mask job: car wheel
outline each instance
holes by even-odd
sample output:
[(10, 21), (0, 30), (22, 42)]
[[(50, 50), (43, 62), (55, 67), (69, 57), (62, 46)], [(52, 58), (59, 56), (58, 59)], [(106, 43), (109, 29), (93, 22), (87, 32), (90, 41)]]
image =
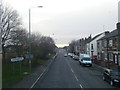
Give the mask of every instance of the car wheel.
[(103, 79), (105, 82), (105, 77), (103, 75)]
[(114, 85), (112, 79), (110, 82), (111, 87), (112, 86)]

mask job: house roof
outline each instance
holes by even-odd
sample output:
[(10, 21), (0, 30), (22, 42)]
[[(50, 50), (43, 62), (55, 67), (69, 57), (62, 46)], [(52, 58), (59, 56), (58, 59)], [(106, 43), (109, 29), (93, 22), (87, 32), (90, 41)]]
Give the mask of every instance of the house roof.
[(89, 43), (98, 37), (102, 34), (104, 34), (102, 33), (100, 34), (99, 34), (94, 37), (89, 41), (86, 43)]
[(106, 35), (100, 39), (99, 40), (105, 39), (108, 38), (113, 37), (118, 35), (118, 29), (116, 29)]

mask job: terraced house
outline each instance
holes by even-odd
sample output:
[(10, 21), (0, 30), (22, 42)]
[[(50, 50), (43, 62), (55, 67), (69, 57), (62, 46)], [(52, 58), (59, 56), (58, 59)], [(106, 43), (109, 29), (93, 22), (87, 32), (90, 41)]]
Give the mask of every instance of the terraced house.
[(86, 43), (86, 53), (90, 55), (92, 59), (93, 56), (97, 56), (97, 40), (98, 40), (103, 37), (109, 32), (107, 31), (102, 33), (101, 33), (92, 38), (89, 42)]
[(120, 23), (117, 23), (117, 28), (103, 37), (97, 41), (97, 49), (98, 53), (97, 51), (98, 55), (98, 60), (103, 60), (101, 61), (105, 62), (109, 69), (111, 65), (114, 64), (118, 66), (119, 68), (120, 64), (120, 32), (119, 34), (120, 30)]

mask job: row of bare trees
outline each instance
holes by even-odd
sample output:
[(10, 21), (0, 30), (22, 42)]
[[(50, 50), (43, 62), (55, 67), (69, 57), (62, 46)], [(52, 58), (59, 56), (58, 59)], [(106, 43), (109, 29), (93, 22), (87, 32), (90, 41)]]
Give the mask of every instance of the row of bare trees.
[[(31, 52), (34, 56), (34, 58), (45, 58), (49, 53), (53, 53), (54, 52), (56, 47), (55, 44), (54, 40), (50, 37), (43, 36), (40, 34), (31, 34), (30, 39), (29, 39), (27, 30), (26, 29), (22, 27), (22, 23), (20, 18), (17, 12), (17, 11), (12, 8), (8, 7), (10, 6), (5, 6), (1, 4), (0, 5), (0, 28), (2, 36), (2, 56), (3, 54), (2, 59), (3, 63), (9, 62), (11, 58), (7, 59), (6, 58), (6, 53), (10, 52), (8, 53), (16, 53), (16, 56), (23, 56), (29, 52), (29, 42), (31, 46)], [(13, 57), (12, 55), (11, 57)], [(7, 54), (8, 55), (10, 54)]]

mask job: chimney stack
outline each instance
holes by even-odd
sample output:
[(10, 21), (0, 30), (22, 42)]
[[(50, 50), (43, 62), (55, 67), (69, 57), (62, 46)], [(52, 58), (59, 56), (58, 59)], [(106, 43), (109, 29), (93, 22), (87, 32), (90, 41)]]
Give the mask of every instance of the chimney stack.
[(116, 24), (118, 30), (119, 28), (120, 30), (120, 22), (119, 22)]

